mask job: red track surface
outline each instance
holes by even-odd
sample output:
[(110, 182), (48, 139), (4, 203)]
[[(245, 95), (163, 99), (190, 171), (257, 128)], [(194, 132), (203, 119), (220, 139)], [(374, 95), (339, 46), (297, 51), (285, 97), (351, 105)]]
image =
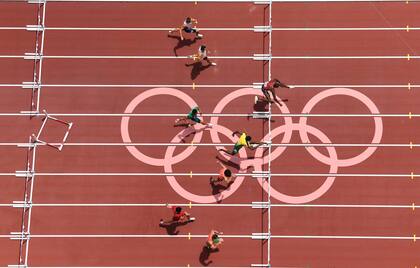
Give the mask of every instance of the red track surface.
[[(267, 10), (260, 4), (198, 4), (48, 3), (46, 25), (50, 27), (174, 27), (188, 14), (198, 18), (200, 27), (251, 27), (267, 23)], [(200, 254), (204, 241), (199, 238), (34, 238), (30, 240), (29, 266), (200, 266)], [(271, 241), (271, 263), (273, 267), (413, 267), (420, 264), (419, 245), (411, 240), (286, 239), (278, 238)], [(410, 209), (346, 208), (308, 208), (272, 207), (272, 235), (309, 235), (412, 236), (420, 231), (418, 212)], [(33, 203), (189, 203), (170, 187), (165, 176), (36, 176)], [(272, 75), (291, 85), (419, 85), (419, 59), (275, 59), (272, 65)], [(43, 84), (163, 84), (192, 85), (191, 69), (184, 66), (186, 59), (44, 59)], [(417, 56), (420, 45), (418, 31), (273, 31), (273, 56)], [(169, 211), (162, 207), (33, 207), (31, 234), (167, 234), (166, 230), (158, 226), (159, 218), (169, 218)], [(278, 3), (273, 5), (273, 27), (420, 27), (419, 5), (412, 3)], [(44, 55), (132, 55), (171, 56), (178, 41), (167, 37), (163, 31), (51, 31), (46, 32)], [(37, 149), (37, 172), (123, 172), (162, 173), (164, 168), (151, 166), (136, 160), (123, 146), (65, 146), (62, 153), (44, 146)], [(408, 178), (362, 177), (338, 177), (331, 188), (312, 204), (369, 204), (410, 205), (419, 202), (419, 182)], [(41, 108), (53, 113), (123, 113), (130, 101), (148, 88), (64, 87), (43, 87), (40, 102)], [(206, 234), (213, 228), (222, 230), (226, 234), (246, 235), (267, 230), (267, 215), (257, 209), (225, 207), (193, 207), (190, 212), (198, 219), (194, 223), (179, 227), (179, 234)], [(178, 55), (191, 55), (200, 43), (206, 43), (214, 56), (249, 56), (267, 51), (267, 37), (250, 31), (204, 31), (205, 40), (177, 49)], [(379, 147), (369, 159), (355, 166), (339, 168), (338, 173), (419, 174), (419, 148), (397, 147)], [(202, 71), (193, 81), (199, 85), (247, 85), (267, 79), (267, 68), (262, 62), (248, 59), (217, 59), (218, 65)], [(308, 124), (321, 130), (334, 143), (370, 143), (373, 135), (373, 118), (308, 118)], [(248, 238), (227, 238), (220, 252), (211, 255), (212, 266), (248, 266), (253, 263), (266, 263), (266, 243)], [(120, 133), (121, 117), (64, 117), (75, 124), (67, 142), (122, 142)], [(419, 114), (420, 91), (401, 88), (361, 88), (353, 88), (369, 97), (383, 114)], [(136, 117), (129, 120), (132, 142), (169, 142), (180, 130), (171, 127), (174, 117)], [(328, 167), (313, 158), (301, 147), (290, 147), (272, 163), (272, 173), (328, 173)], [(381, 143), (419, 143), (419, 118), (383, 117), (384, 130)], [(41, 125), (39, 118), (1, 116), (0, 142), (25, 142)], [(213, 173), (217, 171), (215, 147), (198, 147), (192, 156), (173, 166), (174, 172)], [(23, 26), (36, 23), (36, 10), (33, 4), (0, 3), (0, 26)], [(20, 84), (24, 81), (32, 81), (33, 62), (20, 59), (0, 59), (0, 84)], [(20, 30), (4, 30), (0, 47), (0, 55), (20, 55), (33, 50), (35, 34)], [(271, 187), (289, 195), (304, 195), (319, 187), (326, 178), (273, 177)], [(368, 109), (357, 100), (343, 95), (322, 100), (310, 113), (369, 113)], [(205, 113), (210, 113), (222, 98), (236, 89), (228, 88), (178, 88), (194, 99)], [(17, 113), (28, 108), (31, 94), (17, 87), (0, 87), (0, 113)], [(185, 113), (187, 105), (173, 97), (156, 96), (145, 101), (134, 113)], [(221, 203), (231, 204), (266, 200), (266, 194), (255, 180), (246, 178), (237, 192)], [(25, 169), (26, 151), (14, 146), (1, 146), (0, 172), (9, 173)], [(232, 130), (246, 129), (255, 140), (260, 140), (268, 133), (267, 124), (252, 119), (223, 117), (218, 122)], [(291, 113), (300, 113), (310, 98), (327, 88), (298, 88), (280, 92)], [(16, 200), (22, 200), (23, 182), (13, 176), (2, 176), (0, 182), (0, 203), (9, 204)], [(1, 235), (20, 230), (21, 210), (1, 206)], [(209, 195), (212, 191), (207, 177), (177, 176), (178, 183), (195, 194)], [(0, 266), (18, 263), (18, 242), (0, 237)], [(232, 102), (223, 113), (252, 113), (253, 96), (244, 96)], [(64, 130), (54, 125), (47, 125), (44, 140), (58, 141)], [(163, 158), (167, 147), (137, 147), (146, 155)], [(355, 156), (366, 148), (340, 148), (336, 150), (340, 159)], [(271, 128), (281, 126), (285, 120), (276, 116)], [(301, 143), (296, 130), (290, 143)], [(207, 130), (201, 142), (212, 143)], [(322, 142), (311, 136), (312, 143)], [(272, 141), (280, 143), (282, 135)], [(275, 106), (273, 113), (281, 113)], [(222, 142), (232, 142), (223, 137)]]

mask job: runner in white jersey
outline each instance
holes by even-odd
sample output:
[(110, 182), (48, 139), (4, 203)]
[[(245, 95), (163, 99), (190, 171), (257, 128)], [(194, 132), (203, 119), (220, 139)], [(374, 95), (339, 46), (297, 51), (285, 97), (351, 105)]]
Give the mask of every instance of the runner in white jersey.
[(193, 55), (188, 56), (188, 58), (192, 58), (196, 63), (202, 61), (202, 60), (206, 60), (208, 64), (213, 65), (213, 66), (217, 65), (216, 63), (212, 62), (208, 59), (207, 54), (208, 53), (207, 49), (205, 45), (200, 45), (198, 49), (198, 53), (197, 53)]
[(191, 18), (192, 17), (188, 17), (184, 20), (183, 25), (180, 26), (180, 27), (169, 31), (169, 33), (176, 32), (174, 31), (179, 31), (180, 36), (181, 40), (184, 40), (184, 37), (182, 33), (183, 31), (187, 33), (195, 33), (196, 37), (197, 38), (201, 38), (203, 37), (202, 33), (201, 35), (195, 26), (193, 25), (198, 23), (197, 19)]

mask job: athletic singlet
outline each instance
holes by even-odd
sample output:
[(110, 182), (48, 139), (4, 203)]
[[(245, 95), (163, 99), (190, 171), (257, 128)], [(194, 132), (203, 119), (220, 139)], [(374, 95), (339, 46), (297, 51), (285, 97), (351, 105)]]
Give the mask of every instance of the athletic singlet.
[[(187, 116), (189, 118), (196, 118), (198, 116), (199, 108), (200, 107), (194, 107), (191, 111)], [(193, 110), (195, 110), (198, 112), (194, 114), (193, 114)]]
[(247, 137), (246, 133), (242, 133), (239, 139), (238, 144), (244, 146), (248, 147), (249, 146), (247, 141), (246, 140), (246, 135)]
[(183, 24), (183, 26), (189, 29), (192, 29), (193, 25), (192, 26), (192, 21), (189, 23), (186, 22), (186, 19)]
[(268, 81), (263, 84), (263, 89), (265, 90), (273, 88), (276, 81), (275, 79), (271, 79), (273, 80)]
[(198, 49), (198, 54), (203, 58), (207, 57), (207, 50), (204, 50), (204, 52), (201, 51), (200, 46)]

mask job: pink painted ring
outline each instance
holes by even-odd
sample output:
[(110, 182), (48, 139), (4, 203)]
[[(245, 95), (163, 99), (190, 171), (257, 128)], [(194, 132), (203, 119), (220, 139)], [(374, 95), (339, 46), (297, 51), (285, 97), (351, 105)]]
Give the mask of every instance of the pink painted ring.
[[(329, 176), (319, 188), (312, 192), (306, 195), (300, 196), (292, 196), (282, 193), (271, 187), (270, 192), (271, 196), (276, 199), (283, 202), (293, 204), (298, 204), (307, 203), (319, 198), (327, 192), (332, 186), (336, 177)], [(308, 132), (314, 135), (324, 143), (331, 143), (328, 137), (318, 129), (311, 126), (295, 123), (291, 125), (291, 129), (295, 130)], [(336, 151), (334, 147), (326, 147), (329, 154), (331, 161), (329, 173), (332, 174), (336, 174), (338, 170), (337, 157)], [(280, 134), (285, 132), (289, 126), (283, 125), (274, 129), (273, 129), (271, 134), (273, 138), (274, 137)], [(267, 181), (261, 178), (256, 179), (266, 192), (268, 192), (268, 188), (269, 186)], [(255, 157), (261, 157), (263, 153), (263, 148), (262, 147), (256, 149)], [(254, 164), (255, 171), (262, 171), (262, 163)], [(271, 180), (276, 179), (280, 179), (278, 178), (271, 178)]]
[[(188, 95), (178, 90), (171, 88), (154, 88), (144, 92), (140, 94), (131, 101), (128, 105), (124, 112), (125, 113), (132, 113), (138, 105), (148, 98), (155, 96), (162, 95), (168, 95), (176, 97), (184, 101), (191, 108), (197, 106), (196, 102)], [(137, 159), (147, 164), (155, 166), (163, 166), (166, 159), (160, 158), (156, 158), (150, 157), (146, 155), (141, 152), (134, 146), (126, 146), (129, 152)], [(122, 139), (124, 143), (132, 143), (129, 133), (129, 123), (130, 117), (122, 117), (121, 126), (121, 131)], [(192, 154), (197, 147), (188, 147), (170, 160), (174, 163), (178, 163), (182, 161)], [(195, 143), (199, 143), (201, 140), (203, 134), (202, 131), (198, 131), (194, 136), (193, 141)], [(182, 131), (179, 135), (185, 134), (186, 132), (191, 131), (187, 129)], [(199, 128), (199, 126), (194, 126), (195, 130)]]
[[(331, 96), (338, 95), (344, 95), (353, 97), (359, 100), (368, 107), (371, 113), (379, 113), (379, 111), (375, 104), (365, 95), (355, 90), (346, 88), (332, 88), (319, 93), (309, 100), (305, 106), (302, 111), (303, 114), (310, 113), (313, 108), (317, 103), (326, 98)], [(354, 157), (345, 159), (338, 159), (338, 166), (342, 167), (346, 167), (355, 165), (360, 163), (364, 161), (372, 155), (378, 147), (369, 147), (360, 154)], [(380, 143), (382, 137), (383, 131), (383, 126), (381, 117), (374, 117), (374, 122), (375, 128), (373, 137), (371, 143)], [(316, 148), (312, 147), (306, 147), (307, 151), (315, 158), (325, 164), (331, 165), (334, 160), (333, 160), (319, 152)], [(310, 143), (309, 137), (304, 128), (298, 132), (303, 143)], [(303, 125), (307, 125), (307, 117), (301, 117), (299, 123)]]

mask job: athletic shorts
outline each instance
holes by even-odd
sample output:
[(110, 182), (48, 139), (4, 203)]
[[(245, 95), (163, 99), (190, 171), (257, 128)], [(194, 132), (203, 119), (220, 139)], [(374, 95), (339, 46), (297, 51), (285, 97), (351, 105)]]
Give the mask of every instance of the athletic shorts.
[(195, 33), (198, 31), (194, 28), (192, 28), (184, 27), (183, 30), (184, 31), (187, 33)]
[(244, 146), (238, 143), (237, 142), (234, 146), (232, 153), (234, 154), (234, 155), (238, 153), (239, 151), (239, 150)]

